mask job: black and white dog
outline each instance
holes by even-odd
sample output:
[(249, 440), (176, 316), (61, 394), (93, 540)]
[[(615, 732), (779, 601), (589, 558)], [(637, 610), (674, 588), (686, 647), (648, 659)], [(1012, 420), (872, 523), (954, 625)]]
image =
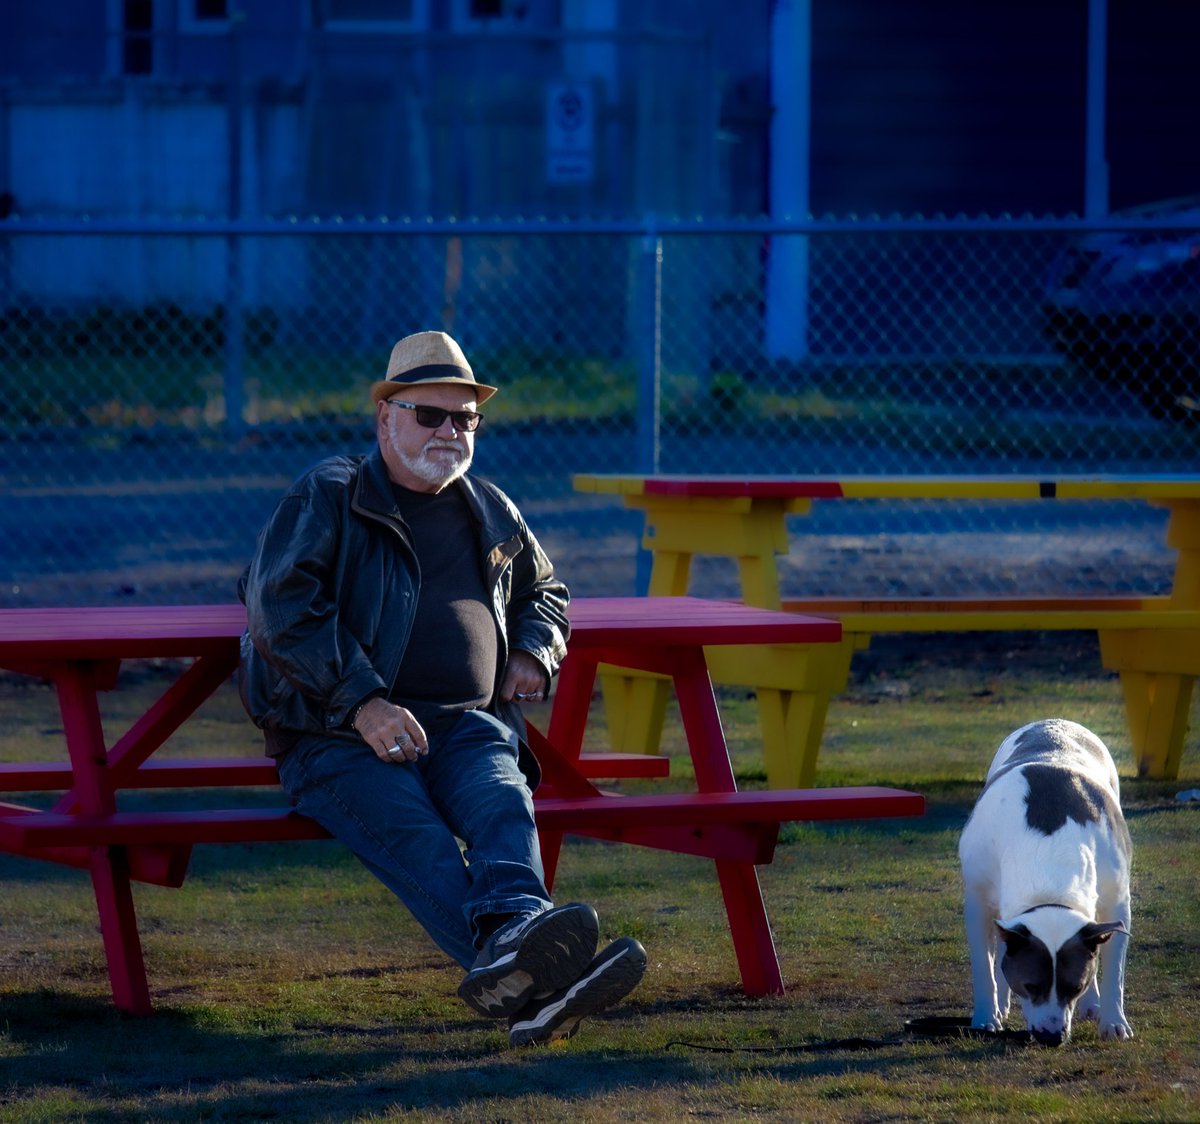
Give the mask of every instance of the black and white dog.
[(1038, 1042), (1058, 1046), (1068, 1039), (1077, 1002), (1082, 1016), (1098, 1019), (1101, 1039), (1127, 1039), (1134, 1034), (1124, 1012), (1124, 967), (1131, 924), (1130, 905), (1131, 841), (1120, 806), (1118, 774), (1109, 750), (1096, 735), (1075, 722), (1053, 719), (1030, 723), (1004, 738), (990, 767), (983, 791), (961, 835), (959, 850), (965, 887), (965, 914), (973, 987), (972, 1027), (999, 1030), (1008, 1011), (1011, 992), (1019, 996), (1027, 1026)]

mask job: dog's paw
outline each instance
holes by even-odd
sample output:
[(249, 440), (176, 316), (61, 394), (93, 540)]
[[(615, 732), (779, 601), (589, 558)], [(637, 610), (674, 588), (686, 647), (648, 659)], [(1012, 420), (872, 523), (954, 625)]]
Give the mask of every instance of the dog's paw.
[(1128, 1040), (1134, 1037), (1133, 1028), (1122, 1015), (1119, 1019), (1101, 1021), (1099, 1028), (1099, 1037), (1103, 1040)]
[(995, 1032), (1003, 1030), (1003, 1015), (997, 1010), (993, 1009), (992, 1011), (977, 1011), (973, 1013), (971, 1025), (973, 1029), (980, 1029)]
[(1101, 1002), (1100, 993), (1094, 978), (1088, 988), (1080, 998), (1077, 1009), (1080, 1018), (1095, 1021), (1099, 1021), (1101, 1017)]

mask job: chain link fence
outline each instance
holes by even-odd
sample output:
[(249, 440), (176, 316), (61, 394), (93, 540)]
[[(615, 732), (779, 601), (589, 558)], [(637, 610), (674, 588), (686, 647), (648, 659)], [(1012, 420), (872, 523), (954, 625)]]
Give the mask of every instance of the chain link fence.
[[(477, 443), (476, 469), (510, 491), (578, 594), (632, 593), (639, 582), (637, 514), (571, 488), (574, 471), (769, 474), (1195, 472), (1200, 412), (1200, 211), (1170, 215), (1104, 220), (950, 219), (622, 223), (347, 221), (339, 222), (0, 222), (0, 605), (229, 600), (260, 526), (289, 479), (327, 453), (368, 449), (373, 438), (368, 390), (399, 336), (433, 326), (457, 336), (482, 379), (500, 385)], [(970, 504), (827, 504), (795, 522), (784, 588), (816, 594), (1161, 592), (1170, 586), (1172, 555), (1145, 527), (1166, 517), (1140, 503)], [(733, 592), (735, 577), (716, 560), (697, 568), (698, 591)]]

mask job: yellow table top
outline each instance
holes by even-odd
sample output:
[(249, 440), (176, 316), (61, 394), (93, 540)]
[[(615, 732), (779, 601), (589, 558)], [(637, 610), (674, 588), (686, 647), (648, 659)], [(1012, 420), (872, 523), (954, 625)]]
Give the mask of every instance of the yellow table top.
[(1145, 499), (1149, 500), (1200, 499), (1200, 475), (1063, 475), (1059, 476), (969, 475), (888, 476), (876, 475), (825, 477), (646, 475), (630, 474), (575, 474), (572, 485), (580, 492), (683, 499), (763, 499), (796, 500), (826, 498), (892, 499)]

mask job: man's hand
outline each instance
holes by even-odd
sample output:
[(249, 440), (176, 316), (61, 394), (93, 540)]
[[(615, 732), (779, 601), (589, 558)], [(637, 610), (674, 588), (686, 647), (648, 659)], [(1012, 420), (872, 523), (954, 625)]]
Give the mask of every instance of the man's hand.
[(380, 759), (387, 762), (402, 763), (414, 761), (428, 753), (428, 740), (424, 730), (413, 714), (405, 708), (396, 705), (381, 697), (376, 697), (369, 700), (362, 708), (355, 719), (354, 728)]
[(541, 664), (534, 656), (522, 650), (514, 649), (510, 655), (500, 693), (501, 700), (507, 704), (515, 699), (519, 702), (540, 701), (545, 697), (546, 676)]

